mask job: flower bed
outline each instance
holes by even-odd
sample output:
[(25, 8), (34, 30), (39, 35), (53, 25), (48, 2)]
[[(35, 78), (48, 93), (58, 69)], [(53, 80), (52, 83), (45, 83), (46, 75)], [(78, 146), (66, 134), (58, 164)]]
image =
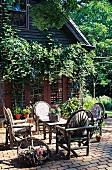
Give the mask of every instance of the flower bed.
[(50, 152), (49, 147), (42, 141), (38, 139), (33, 137), (29, 137), (29, 138), (22, 139), (19, 144), (17, 150), (18, 157), (19, 163), (27, 167), (32, 167), (44, 164), (47, 159), (49, 158)]

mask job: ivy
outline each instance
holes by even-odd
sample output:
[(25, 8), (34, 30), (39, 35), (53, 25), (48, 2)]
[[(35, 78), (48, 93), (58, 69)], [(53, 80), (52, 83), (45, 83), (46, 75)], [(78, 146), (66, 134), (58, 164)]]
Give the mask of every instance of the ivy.
[(49, 79), (50, 83), (58, 76), (64, 75), (77, 81), (81, 80), (92, 71), (93, 73), (93, 65), (92, 58), (88, 52), (84, 49), (82, 48), (80, 44), (74, 45), (69, 45), (68, 47), (64, 47), (63, 45), (52, 44), (50, 48), (45, 47), (39, 43), (35, 42), (30, 43), (23, 39), (17, 36), (16, 37), (12, 36), (10, 38), (6, 37), (2, 40), (1, 45), (3, 50), (3, 54), (2, 57), (4, 61), (2, 66), (3, 74), (3, 79), (5, 80), (7, 79), (12, 82), (13, 81), (20, 82), (29, 79), (33, 79), (40, 75), (44, 77), (46, 74), (49, 75)]

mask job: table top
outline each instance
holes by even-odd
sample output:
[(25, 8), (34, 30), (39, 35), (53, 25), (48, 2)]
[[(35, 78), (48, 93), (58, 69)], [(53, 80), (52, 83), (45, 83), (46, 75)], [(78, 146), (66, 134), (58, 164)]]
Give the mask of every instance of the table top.
[(42, 122), (50, 126), (58, 125), (62, 125), (66, 124), (67, 120), (62, 118), (61, 117), (59, 122), (53, 122), (49, 121), (49, 116), (46, 116), (42, 119), (41, 120)]

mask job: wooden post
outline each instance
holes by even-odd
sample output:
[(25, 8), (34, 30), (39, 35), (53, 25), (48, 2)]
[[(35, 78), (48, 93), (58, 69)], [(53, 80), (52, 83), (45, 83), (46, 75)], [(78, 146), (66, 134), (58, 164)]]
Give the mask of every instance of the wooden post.
[(67, 78), (66, 76), (62, 76), (62, 84), (63, 82), (62, 88), (63, 98), (63, 102), (66, 102), (67, 98), (68, 85)]
[(46, 75), (44, 81), (44, 101), (50, 104), (50, 89), (49, 78), (48, 80), (49, 76), (50, 75)]
[(8, 80), (7, 80), (5, 81), (4, 82), (4, 90), (5, 94), (4, 95), (4, 99), (5, 107), (7, 108), (11, 108), (11, 90)]

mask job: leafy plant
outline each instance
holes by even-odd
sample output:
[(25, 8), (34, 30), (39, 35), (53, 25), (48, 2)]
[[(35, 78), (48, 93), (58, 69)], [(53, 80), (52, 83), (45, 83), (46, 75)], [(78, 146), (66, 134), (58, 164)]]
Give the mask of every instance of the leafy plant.
[(61, 109), (58, 107), (55, 109), (52, 108), (50, 112), (52, 114), (60, 114), (61, 113)]
[(22, 114), (30, 114), (31, 112), (31, 110), (27, 108), (26, 108), (22, 110)]
[(105, 96), (101, 96), (100, 95), (99, 100), (103, 105), (104, 103), (105, 108), (108, 109), (112, 109), (112, 99), (110, 97), (103, 95)]
[(33, 19), (33, 26), (37, 27), (40, 30), (42, 30), (54, 27), (59, 29), (60, 28), (66, 23), (72, 11), (75, 10), (77, 5), (77, 1), (73, 0), (61, 1), (55, 0), (44, 0), (39, 3), (39, 2), (33, 7), (31, 8), (30, 13), (30, 14)]
[(12, 108), (13, 114), (20, 114), (21, 112), (21, 107), (17, 106), (15, 106)]
[(81, 107), (81, 105), (80, 101), (76, 98), (73, 97), (73, 98), (70, 99), (70, 98), (64, 103), (61, 105), (61, 112), (63, 117), (68, 118), (70, 115)]

